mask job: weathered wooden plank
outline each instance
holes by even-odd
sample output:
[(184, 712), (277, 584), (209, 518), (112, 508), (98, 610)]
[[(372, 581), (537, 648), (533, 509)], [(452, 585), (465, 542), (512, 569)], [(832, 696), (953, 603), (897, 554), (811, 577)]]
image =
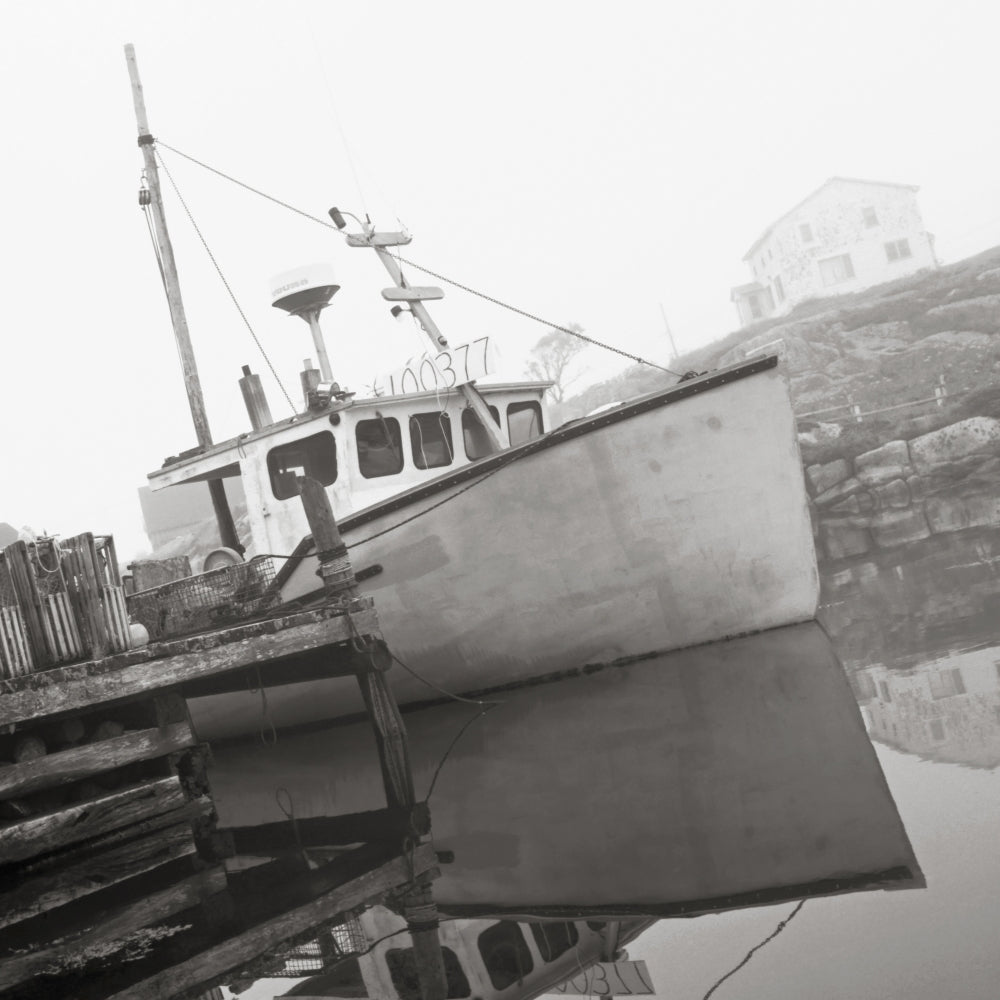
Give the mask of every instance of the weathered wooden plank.
[(408, 836), (417, 839), (430, 831), (430, 814), (426, 803), (419, 803), (411, 808), (386, 809), (336, 816), (308, 817), (296, 820), (295, 828), (288, 821), (220, 829), (211, 838), (223, 854), (230, 855), (276, 856), (280, 852), (296, 849), (299, 844), (306, 847), (380, 842), (399, 843)]
[(21, 864), (18, 870), (25, 876), (58, 871), (79, 861), (97, 858), (104, 852), (124, 843), (169, 828), (182, 822), (195, 826), (214, 813), (214, 804), (207, 795), (187, 802), (178, 809), (152, 816), (93, 838), (83, 843), (76, 844), (42, 858), (29, 860)]
[(10, 891), (0, 893), (0, 928), (20, 922), (106, 888), (119, 882), (196, 852), (190, 822), (183, 822), (146, 836), (117, 845), (102, 853), (90, 856), (52, 872), (29, 878)]
[[(110, 700), (135, 697), (245, 667), (351, 640), (356, 634), (380, 636), (377, 614), (371, 606), (351, 614), (353, 625), (342, 611), (329, 607), (280, 619), (282, 626), (268, 630), (246, 626), (200, 638), (201, 642), (178, 641), (156, 645), (159, 656), (154, 666), (150, 664), (151, 655), (134, 661), (132, 651), (95, 662), (75, 664), (4, 682), (8, 691), (0, 697), (0, 726), (74, 710)], [(216, 637), (214, 646), (206, 640)]]
[(0, 767), (0, 799), (15, 795), (21, 796), (37, 790), (78, 781), (132, 762), (165, 756), (193, 745), (196, 741), (190, 726), (185, 723), (176, 723), (160, 728), (147, 729), (54, 753), (21, 763)]
[(423, 845), (416, 850), (411, 858), (396, 858), (304, 903), (228, 939), (187, 960), (155, 974), (111, 996), (106, 1000), (168, 1000), (178, 993), (195, 988), (255, 960), (289, 940), (333, 919), (338, 915), (379, 898), (389, 891), (409, 882), (414, 875), (432, 871), (435, 858), (432, 845)]
[(0, 862), (18, 861), (42, 854), (178, 808), (184, 804), (185, 796), (179, 778), (174, 776), (133, 786), (100, 798), (70, 806), (58, 811), (28, 818), (0, 828)]
[(106, 954), (109, 947), (119, 940), (124, 946), (132, 933), (196, 905), (226, 887), (225, 869), (218, 867), (196, 874), (168, 888), (121, 907), (108, 914), (101, 914), (100, 921), (93, 927), (69, 941), (63, 941), (26, 954), (21, 954), (0, 960), (0, 990), (9, 988), (44, 973), (55, 974), (62, 970), (81, 966), (93, 955), (100, 953)]

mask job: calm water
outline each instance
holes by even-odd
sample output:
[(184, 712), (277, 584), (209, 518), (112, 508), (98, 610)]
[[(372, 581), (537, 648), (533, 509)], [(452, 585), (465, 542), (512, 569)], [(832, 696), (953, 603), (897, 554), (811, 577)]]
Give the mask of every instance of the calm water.
[[(1000, 532), (982, 531), (916, 545), (879, 564), (865, 563), (825, 576), (822, 618), (835, 640), (905, 827), (927, 880), (927, 889), (811, 899), (786, 929), (719, 989), (713, 997), (832, 1000), (848, 998), (995, 1000), (1000, 996)], [(647, 960), (660, 997), (699, 998), (794, 908), (786, 904), (683, 921), (660, 922), (630, 947), (630, 956)]]
[[(843, 1000), (850, 998), (992, 1000), (1000, 999), (1000, 532), (981, 531), (930, 539), (874, 561), (826, 571), (820, 619), (833, 639), (908, 836), (928, 888), (811, 898), (787, 928), (712, 995), (716, 998)], [(780, 905), (660, 922), (629, 946), (630, 957), (646, 960), (660, 997), (699, 999), (794, 909), (793, 901)], [(480, 778), (497, 764), (499, 734), (512, 728), (500, 710), (462, 739), (444, 773), (434, 813), (447, 828), (449, 794), (462, 804), (462, 774)], [(421, 734), (422, 720), (410, 717), (419, 786), (456, 728), (452, 722), (438, 727), (431, 710), (422, 728), (440, 729), (440, 740)], [(579, 724), (553, 740), (548, 766), (561, 789), (575, 779), (553, 757), (576, 738), (595, 746), (587, 728)], [(244, 996), (255, 999), (277, 995), (291, 983), (258, 983)], [(538, 769), (538, 747), (523, 752), (525, 776)], [(272, 778), (290, 786), (298, 775), (293, 768)], [(544, 708), (545, 688), (533, 694), (535, 709)], [(610, 684), (614, 678), (600, 675), (587, 683)], [(536, 727), (540, 735), (552, 736), (552, 725)], [(563, 682), (561, 704), (569, 697), (570, 682)], [(636, 681), (642, 667), (625, 671)], [(294, 793), (304, 800), (307, 786)]]

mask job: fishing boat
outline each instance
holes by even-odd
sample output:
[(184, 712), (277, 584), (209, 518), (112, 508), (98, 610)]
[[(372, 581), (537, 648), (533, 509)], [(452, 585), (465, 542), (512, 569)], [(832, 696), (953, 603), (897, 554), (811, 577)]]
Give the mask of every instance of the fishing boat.
[[(477, 384), (488, 368), (487, 345), (477, 341), (452, 347), (435, 324), (425, 304), (444, 295), (441, 289), (411, 285), (396, 255), (411, 235), (377, 230), (367, 218), (345, 233), (350, 214), (333, 208), (329, 215), (349, 247), (375, 253), (393, 281), (382, 298), (413, 315), (429, 339), (430, 351), (366, 399), (348, 392), (335, 381), (318, 319), (339, 286), (328, 266), (282, 274), (272, 285), (272, 304), (308, 321), (320, 367), (304, 372), (302, 413), (275, 423), (248, 371), (243, 384), (253, 430), (217, 445), (203, 431), (203, 405), (191, 398), (200, 444), (149, 475), (152, 490), (207, 481), (217, 502), (225, 479), (239, 477), (247, 497), (252, 550), (273, 560), (281, 602), (302, 604), (323, 595), (318, 558), (299, 495), (299, 478), (312, 478), (325, 489), (356, 573), (360, 594), (375, 596), (384, 635), (399, 669), (393, 685), (400, 703), (492, 688), (606, 663), (726, 642), (736, 636), (764, 635), (814, 618), (819, 582), (788, 384), (776, 357), (764, 357), (694, 377), (563, 426), (551, 428), (543, 399), (547, 383)], [(318, 672), (269, 690), (270, 717), (278, 729), (363, 710), (358, 694)], [(194, 721), (207, 739), (259, 729), (260, 697), (246, 689), (192, 699)], [(160, 203), (153, 139), (142, 113), (138, 121), (151, 201)], [(179, 295), (168, 292), (189, 388), (198, 378), (178, 316)], [(173, 263), (162, 220), (157, 224), (165, 279)], [(758, 665), (752, 642), (746, 649), (746, 668)]]

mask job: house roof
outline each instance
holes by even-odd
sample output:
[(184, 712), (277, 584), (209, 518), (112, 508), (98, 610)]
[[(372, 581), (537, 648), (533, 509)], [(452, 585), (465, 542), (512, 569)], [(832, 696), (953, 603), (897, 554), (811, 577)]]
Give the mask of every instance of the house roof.
[(919, 186), (892, 182), (883, 182), (843, 176), (834, 176), (829, 178), (822, 184), (769, 225), (753, 244), (742, 259), (747, 261), (780, 223), (831, 184), (837, 182), (843, 182), (881, 187), (901, 188), (915, 192), (919, 190)]

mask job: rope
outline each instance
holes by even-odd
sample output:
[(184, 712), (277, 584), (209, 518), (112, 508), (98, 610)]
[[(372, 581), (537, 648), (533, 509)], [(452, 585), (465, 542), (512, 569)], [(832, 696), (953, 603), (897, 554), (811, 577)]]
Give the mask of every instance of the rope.
[[(640, 364), (660, 370), (680, 378), (681, 374), (673, 370), (558, 324), (551, 323), (540, 317), (413, 262), (396, 253), (396, 260), (440, 281), (523, 317), (612, 352)], [(335, 225), (264, 192), (173, 147), (164, 141), (157, 139), (156, 144), (218, 176), (291, 212), (343, 235)]]
[(732, 976), (749, 962), (753, 955), (781, 933), (787, 925), (802, 909), (806, 901), (802, 899), (786, 918), (780, 922), (771, 934), (748, 952), (741, 962), (715, 982), (702, 999), (708, 1000), (723, 982)]
[(480, 707), (480, 711), (463, 725), (451, 742), (436, 767), (424, 799), (425, 802), (429, 802), (439, 776), (452, 751), (465, 733), (474, 723), (504, 702), (494, 701), (471, 699), (448, 691), (430, 681), (409, 666), (389, 650), (392, 660), (413, 676), (417, 680), (451, 700)]
[[(262, 681), (259, 663), (255, 668), (257, 686), (254, 688), (251, 676), (248, 671), (247, 678), (248, 689), (251, 694), (259, 692), (261, 699), (261, 722), (258, 735), (263, 746), (268, 747), (274, 747), (278, 741), (277, 731), (271, 716), (265, 687)], [(270, 739), (265, 733), (265, 724), (270, 728)]]
[(180, 192), (169, 170), (158, 151), (156, 151), (156, 156), (168, 179), (200, 241), (208, 255), (217, 273), (251, 336), (279, 387), (293, 415), (297, 412), (295, 407), (289, 395), (277, 373), (270, 359), (238, 301), (214, 254), (197, 224), (186, 202)]
[(440, 774), (451, 753), (467, 730), (476, 722), (502, 703), (495, 702), (493, 703), (485, 703), (481, 711), (467, 721), (452, 740), (434, 771), (424, 801), (429, 802)]
[[(294, 803), (291, 794), (286, 787), (281, 786), (275, 789), (275, 800), (279, 808), (291, 824), (298, 851), (304, 861), (308, 863), (308, 857), (302, 842), (297, 819), (294, 810)], [(282, 794), (287, 800), (287, 809), (282, 799)]]
[(247, 184), (181, 151), (161, 140), (157, 139), (156, 145), (167, 149), (179, 156), (240, 187), (292, 212), (332, 230), (336, 232), (340, 232), (334, 224), (326, 221)]
[(595, 339), (575, 330), (548, 321), (538, 316), (451, 279), (400, 256), (396, 256), (399, 261), (420, 272), (516, 314), (615, 353), (635, 362), (666, 372), (680, 378), (682, 374), (651, 361)]

